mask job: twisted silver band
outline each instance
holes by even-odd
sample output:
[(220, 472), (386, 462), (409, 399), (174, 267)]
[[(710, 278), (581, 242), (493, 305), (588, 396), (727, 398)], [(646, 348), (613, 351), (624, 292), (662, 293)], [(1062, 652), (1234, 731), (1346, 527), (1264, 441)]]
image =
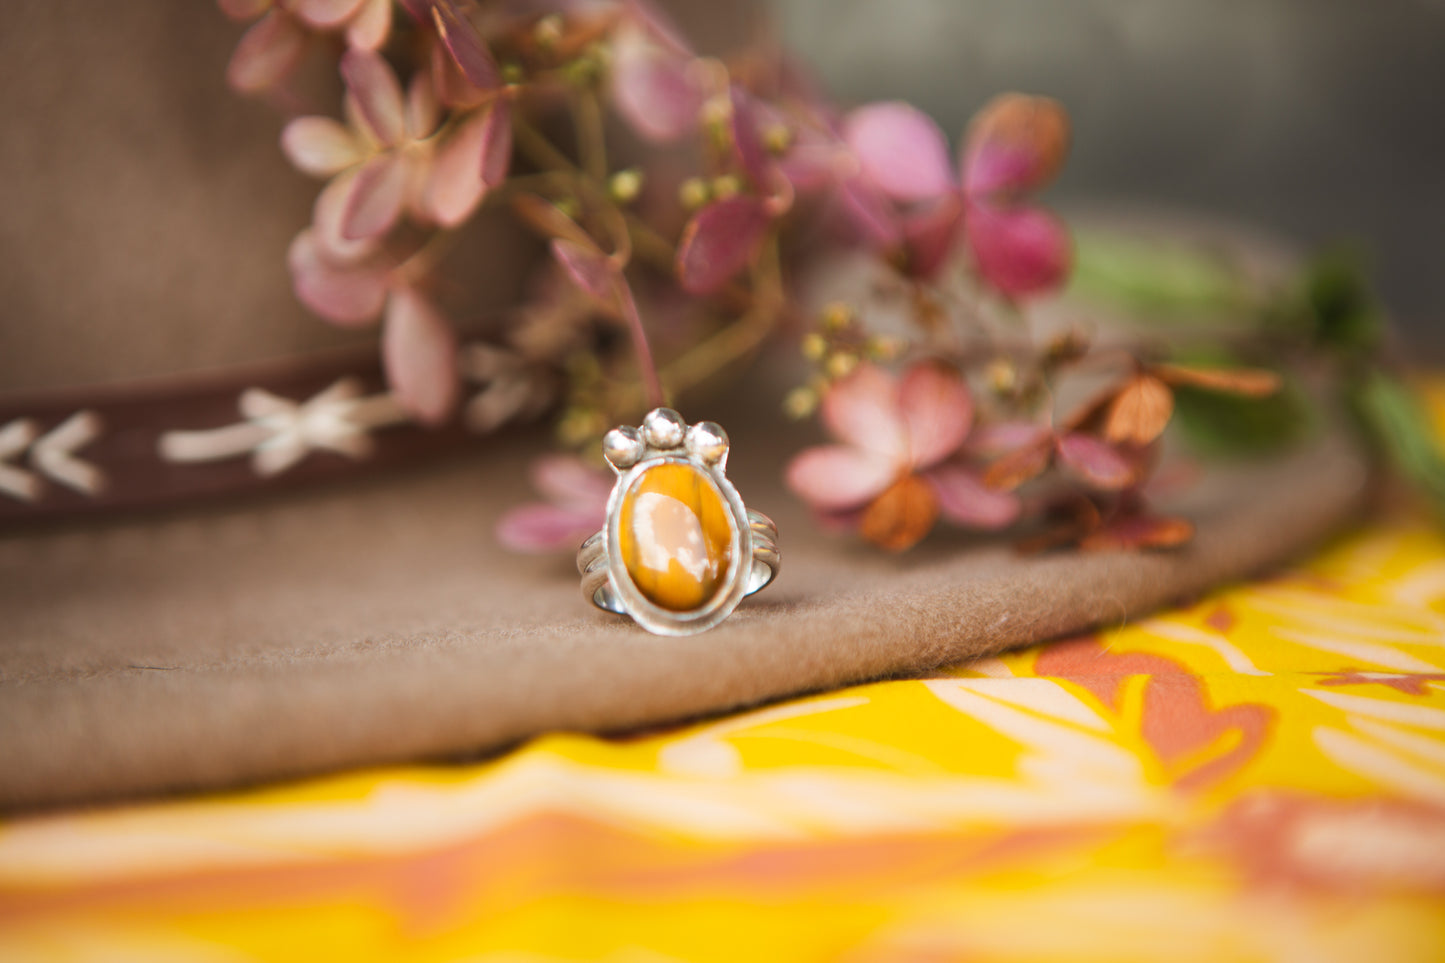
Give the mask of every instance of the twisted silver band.
[[(583, 597), (600, 609), (619, 614), (629, 614), (609, 582), (609, 558), (605, 527), (586, 539), (579, 548), (576, 560), (578, 569), (582, 577), (581, 586)], [(775, 579), (780, 569), (781, 558), (777, 542), (777, 527), (770, 517), (749, 508), (747, 514), (751, 534), (752, 558), (744, 595), (751, 595), (767, 586)]]

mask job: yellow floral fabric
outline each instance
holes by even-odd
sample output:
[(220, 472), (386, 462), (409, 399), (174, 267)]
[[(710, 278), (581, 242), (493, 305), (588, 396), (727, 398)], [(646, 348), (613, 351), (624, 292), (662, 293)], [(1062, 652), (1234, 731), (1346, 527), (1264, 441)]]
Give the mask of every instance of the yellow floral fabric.
[(20, 819), (0, 826), (0, 959), (184, 961), (728, 961), (1071, 960), (1424, 961), (1445, 959), (1445, 539), (1418, 517), (1393, 517), (1338, 541), (1305, 564), (1126, 627), (952, 669), (926, 679), (868, 684), (676, 729), (613, 739), (553, 734), (488, 762), (369, 771), (209, 797)]

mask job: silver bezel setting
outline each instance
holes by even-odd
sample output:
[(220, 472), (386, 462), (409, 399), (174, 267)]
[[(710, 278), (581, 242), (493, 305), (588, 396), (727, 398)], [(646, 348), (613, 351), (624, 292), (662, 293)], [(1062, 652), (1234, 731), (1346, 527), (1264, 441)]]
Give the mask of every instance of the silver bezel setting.
[[(779, 565), (775, 529), (765, 515), (748, 511), (725, 472), (728, 452), (726, 433), (718, 426), (703, 422), (699, 432), (689, 432), (683, 419), (670, 409), (658, 409), (649, 414), (638, 434), (645, 446), (640, 457), (620, 459), (622, 466), (609, 461), (618, 476), (608, 499), (606, 525), (579, 548), (578, 566), (583, 576), (584, 595), (597, 607), (629, 616), (648, 631), (665, 636), (686, 636), (710, 629), (729, 616), (745, 596), (771, 583)], [(726, 579), (711, 599), (696, 609), (679, 612), (663, 608), (645, 597), (629, 575), (620, 550), (621, 504), (650, 469), (667, 464), (684, 464), (705, 475), (728, 507), (730, 557)], [(683, 431), (649, 432), (648, 426), (662, 424), (670, 428), (681, 424)], [(606, 582), (599, 576), (605, 561)], [(617, 429), (633, 436), (632, 430)]]

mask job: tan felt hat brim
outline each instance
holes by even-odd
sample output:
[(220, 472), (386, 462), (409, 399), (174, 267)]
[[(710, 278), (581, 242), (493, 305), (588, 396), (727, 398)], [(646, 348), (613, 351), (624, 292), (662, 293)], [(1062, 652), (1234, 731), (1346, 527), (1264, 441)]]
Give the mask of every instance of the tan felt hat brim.
[(822, 534), (780, 485), (766, 432), (735, 433), (733, 475), (746, 502), (778, 520), (784, 557), (781, 579), (710, 633), (662, 639), (584, 604), (571, 558), (516, 557), (497, 548), (491, 532), (501, 511), (528, 498), (524, 452), (495, 453), (361, 484), (235, 507), (0, 538), (0, 806), (18, 808), (223, 787), (346, 767), (474, 753), (551, 730), (615, 731), (693, 717), (791, 694), (920, 670), (1125, 619), (1281, 562), (1338, 528), (1363, 502), (1367, 471), (1362, 457), (1342, 440), (1327, 440), (1274, 462), (1218, 471), (1183, 503), (1200, 528), (1196, 542), (1179, 551), (1019, 556), (1006, 545), (943, 532), (903, 557), (889, 557), (844, 538)]

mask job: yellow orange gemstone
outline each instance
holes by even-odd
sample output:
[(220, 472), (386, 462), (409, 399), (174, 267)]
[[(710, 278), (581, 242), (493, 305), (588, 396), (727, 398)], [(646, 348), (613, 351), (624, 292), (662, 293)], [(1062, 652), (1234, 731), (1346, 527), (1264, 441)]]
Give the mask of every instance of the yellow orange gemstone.
[(732, 534), (729, 507), (708, 474), (689, 464), (665, 463), (647, 469), (626, 494), (620, 508), (619, 548), (627, 573), (642, 595), (661, 608), (681, 612), (696, 609), (710, 601), (725, 583), (732, 563)]

